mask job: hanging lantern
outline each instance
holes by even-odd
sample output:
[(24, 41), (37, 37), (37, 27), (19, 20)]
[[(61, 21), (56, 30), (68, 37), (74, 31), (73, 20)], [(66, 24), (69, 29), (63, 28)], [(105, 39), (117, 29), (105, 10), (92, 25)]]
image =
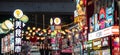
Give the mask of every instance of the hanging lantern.
[(21, 9), (16, 9), (14, 12), (14, 16), (16, 19), (20, 19), (23, 15), (23, 13)]
[(57, 17), (54, 19), (54, 23), (57, 25), (59, 25), (61, 23), (61, 19)]
[(27, 23), (29, 19), (28, 16), (24, 15), (19, 19), (23, 22), (26, 23)]
[(7, 20), (4, 22), (8, 29), (12, 29), (14, 25), (12, 23), (10, 20)]
[(40, 31), (42, 29), (38, 28), (37, 30)]
[(27, 30), (30, 30), (30, 27), (27, 27)]
[(31, 28), (34, 30), (37, 28), (35, 27)]

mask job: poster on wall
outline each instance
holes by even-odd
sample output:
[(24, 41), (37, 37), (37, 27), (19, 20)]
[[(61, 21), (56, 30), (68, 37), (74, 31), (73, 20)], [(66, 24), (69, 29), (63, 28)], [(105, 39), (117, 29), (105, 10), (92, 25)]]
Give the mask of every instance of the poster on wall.
[(98, 17), (98, 14), (95, 14), (94, 17), (94, 31), (98, 31), (99, 29)]
[(109, 27), (114, 25), (114, 5), (110, 7), (107, 7), (106, 10), (106, 27)]
[(93, 32), (94, 30), (94, 16), (90, 17), (90, 32)]
[(106, 28), (105, 27), (106, 15), (106, 13), (105, 8), (100, 8), (99, 17), (99, 21), (100, 29)]

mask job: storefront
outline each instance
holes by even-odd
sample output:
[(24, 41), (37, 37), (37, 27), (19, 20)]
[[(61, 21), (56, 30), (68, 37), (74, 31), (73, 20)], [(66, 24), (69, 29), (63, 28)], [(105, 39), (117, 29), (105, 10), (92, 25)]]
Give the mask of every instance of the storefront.
[(94, 39), (93, 41), (93, 45), (94, 55), (102, 55), (102, 49), (101, 51), (102, 44), (101, 46), (102, 42), (100, 37), (99, 39)]
[(92, 46), (93, 48), (92, 43), (92, 41), (91, 40), (87, 42), (87, 45), (88, 55), (93, 55), (94, 54), (93, 50)]
[[(90, 37), (88, 39), (93, 41), (93, 44), (94, 54), (96, 54), (100, 53), (100, 55), (102, 54), (103, 55), (108, 54), (106, 55), (111, 55), (112, 54), (113, 55), (118, 54), (119, 50), (118, 51), (119, 47), (119, 43), (118, 45), (119, 41), (119, 36), (118, 38), (119, 34), (119, 27), (117, 26), (112, 26), (107, 28), (91, 33), (90, 32), (88, 36)], [(97, 49), (97, 50), (96, 51), (96, 49)]]

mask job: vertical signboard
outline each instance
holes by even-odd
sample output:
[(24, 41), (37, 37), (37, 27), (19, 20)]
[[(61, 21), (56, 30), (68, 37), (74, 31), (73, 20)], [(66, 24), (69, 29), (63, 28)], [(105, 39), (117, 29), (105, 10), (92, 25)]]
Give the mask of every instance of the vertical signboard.
[(21, 39), (22, 27), (22, 22), (18, 20), (15, 20), (14, 30), (15, 34), (14, 32), (15, 39), (13, 40), (15, 40), (14, 44), (15, 42), (15, 48), (14, 46), (15, 52), (16, 53), (20, 53), (21, 51)]
[(14, 42), (14, 50), (16, 54), (19, 54), (21, 51), (21, 42), (22, 34), (21, 36), (22, 32), (22, 21), (18, 20), (23, 16), (23, 14), (22, 10), (18, 9), (17, 8), (14, 12), (14, 17), (16, 18), (14, 22), (14, 37), (15, 35)]

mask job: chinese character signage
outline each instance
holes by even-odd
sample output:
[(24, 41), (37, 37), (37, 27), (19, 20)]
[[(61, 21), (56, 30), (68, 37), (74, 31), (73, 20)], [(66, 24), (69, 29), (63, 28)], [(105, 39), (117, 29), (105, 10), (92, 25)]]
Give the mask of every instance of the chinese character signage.
[(15, 32), (14, 35), (15, 35), (15, 39), (13, 40), (15, 40), (14, 44), (15, 42), (15, 47), (14, 48), (16, 53), (22, 52), (21, 51), (21, 40), (22, 36), (21, 38), (22, 34), (21, 36), (22, 30), (22, 22), (19, 20), (15, 20), (14, 31)]

